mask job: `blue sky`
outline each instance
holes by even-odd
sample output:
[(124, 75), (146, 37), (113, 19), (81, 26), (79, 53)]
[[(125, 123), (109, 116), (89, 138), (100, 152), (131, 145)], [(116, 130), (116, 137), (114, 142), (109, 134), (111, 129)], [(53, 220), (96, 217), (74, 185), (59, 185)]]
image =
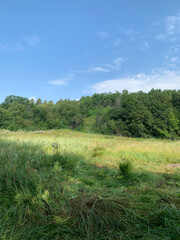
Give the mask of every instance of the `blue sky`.
[(78, 99), (84, 95), (91, 95), (95, 93), (121, 91), (126, 88), (131, 92), (142, 90), (148, 92), (151, 88), (172, 89), (180, 89), (180, 0), (174, 0), (52, 0), (0, 0), (0, 103), (7, 96), (12, 94), (30, 98), (33, 97), (56, 101), (62, 98)]

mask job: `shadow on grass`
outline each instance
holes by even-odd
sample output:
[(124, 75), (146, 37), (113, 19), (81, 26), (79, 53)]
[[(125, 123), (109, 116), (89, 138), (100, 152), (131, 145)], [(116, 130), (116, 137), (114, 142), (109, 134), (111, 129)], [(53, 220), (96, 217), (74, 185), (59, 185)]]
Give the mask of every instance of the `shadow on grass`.
[(86, 162), (82, 156), (59, 151), (58, 146), (52, 146), (54, 151), (52, 155), (48, 154), (42, 150), (42, 146), (25, 143), (20, 143), (0, 141), (0, 222), (1, 226), (0, 233), (0, 239), (6, 240), (33, 239), (37, 240), (82, 239), (150, 239), (179, 239), (180, 227), (180, 198), (174, 194), (167, 194), (166, 188), (169, 183), (175, 189), (177, 188), (180, 180), (178, 176), (174, 175), (169, 175), (149, 173), (142, 173), (132, 172), (127, 175), (122, 175), (116, 170), (105, 167), (99, 168)]

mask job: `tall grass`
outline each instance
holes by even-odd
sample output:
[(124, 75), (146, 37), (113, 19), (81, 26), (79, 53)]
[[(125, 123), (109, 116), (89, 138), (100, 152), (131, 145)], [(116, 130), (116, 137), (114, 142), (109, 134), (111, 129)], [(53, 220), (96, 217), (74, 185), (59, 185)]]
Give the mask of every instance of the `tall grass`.
[(124, 177), (126, 177), (130, 176), (131, 172), (132, 174), (132, 165), (130, 161), (125, 158), (124, 157), (123, 162), (120, 162), (119, 165), (119, 174), (123, 176)]
[[(151, 240), (158, 239), (167, 240), (172, 239), (176, 240), (180, 239), (180, 176), (178, 168), (164, 168), (163, 159), (159, 162), (152, 159), (148, 166), (155, 164), (156, 168), (141, 167), (135, 166), (142, 164), (142, 160), (128, 154), (128, 145), (123, 156), (116, 152), (111, 154), (110, 148), (112, 142), (120, 147), (120, 142), (126, 141), (130, 144), (144, 145), (143, 141), (119, 138), (104, 138), (100, 139), (100, 135), (91, 135), (68, 131), (51, 132), (15, 133), (5, 132), (1, 134), (0, 149), (0, 239), (5, 240), (57, 240), (61, 239), (70, 240), (95, 239), (99, 240), (110, 239), (147, 239)], [(110, 160), (114, 157), (112, 168), (110, 163), (106, 165), (101, 162), (109, 156)], [(75, 149), (75, 141), (82, 143), (79, 149)], [(147, 154), (148, 158), (143, 160), (145, 165), (150, 159)], [(170, 160), (164, 160), (164, 164), (169, 163)], [(164, 143), (171, 146), (171, 142)], [(153, 140), (149, 143), (154, 145)]]

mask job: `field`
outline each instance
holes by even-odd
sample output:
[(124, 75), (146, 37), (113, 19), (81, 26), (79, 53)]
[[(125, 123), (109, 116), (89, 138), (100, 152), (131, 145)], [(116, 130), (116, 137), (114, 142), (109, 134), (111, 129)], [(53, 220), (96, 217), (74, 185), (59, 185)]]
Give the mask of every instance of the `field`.
[(180, 240), (180, 141), (149, 139), (140, 139), (101, 135), (68, 130), (28, 132), (18, 132), (0, 131), (0, 240), (18, 240), (22, 239), (29, 240), (81, 240), (85, 239), (100, 240), (108, 239), (129, 240), (137, 239), (154, 240)]

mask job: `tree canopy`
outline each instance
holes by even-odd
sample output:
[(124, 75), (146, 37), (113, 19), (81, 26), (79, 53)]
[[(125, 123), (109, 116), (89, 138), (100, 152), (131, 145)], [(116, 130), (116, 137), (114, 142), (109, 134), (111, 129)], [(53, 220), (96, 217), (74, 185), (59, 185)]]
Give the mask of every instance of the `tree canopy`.
[(52, 129), (68, 128), (81, 130), (85, 119), (93, 115), (96, 119), (96, 123), (94, 127), (95, 131), (107, 134), (113, 134), (134, 137), (156, 137), (173, 139), (180, 137), (180, 91), (172, 90), (156, 90), (152, 89), (149, 93), (145, 93), (141, 91), (136, 93), (129, 93), (126, 89), (121, 93), (104, 93), (83, 97), (78, 101), (66, 99), (64, 100), (60, 99), (56, 104), (51, 101), (42, 101), (39, 97), (36, 102), (23, 97), (12, 95), (8, 96), (0, 106), (0, 129), (7, 129), (15, 131), (20, 129), (29, 130)]

